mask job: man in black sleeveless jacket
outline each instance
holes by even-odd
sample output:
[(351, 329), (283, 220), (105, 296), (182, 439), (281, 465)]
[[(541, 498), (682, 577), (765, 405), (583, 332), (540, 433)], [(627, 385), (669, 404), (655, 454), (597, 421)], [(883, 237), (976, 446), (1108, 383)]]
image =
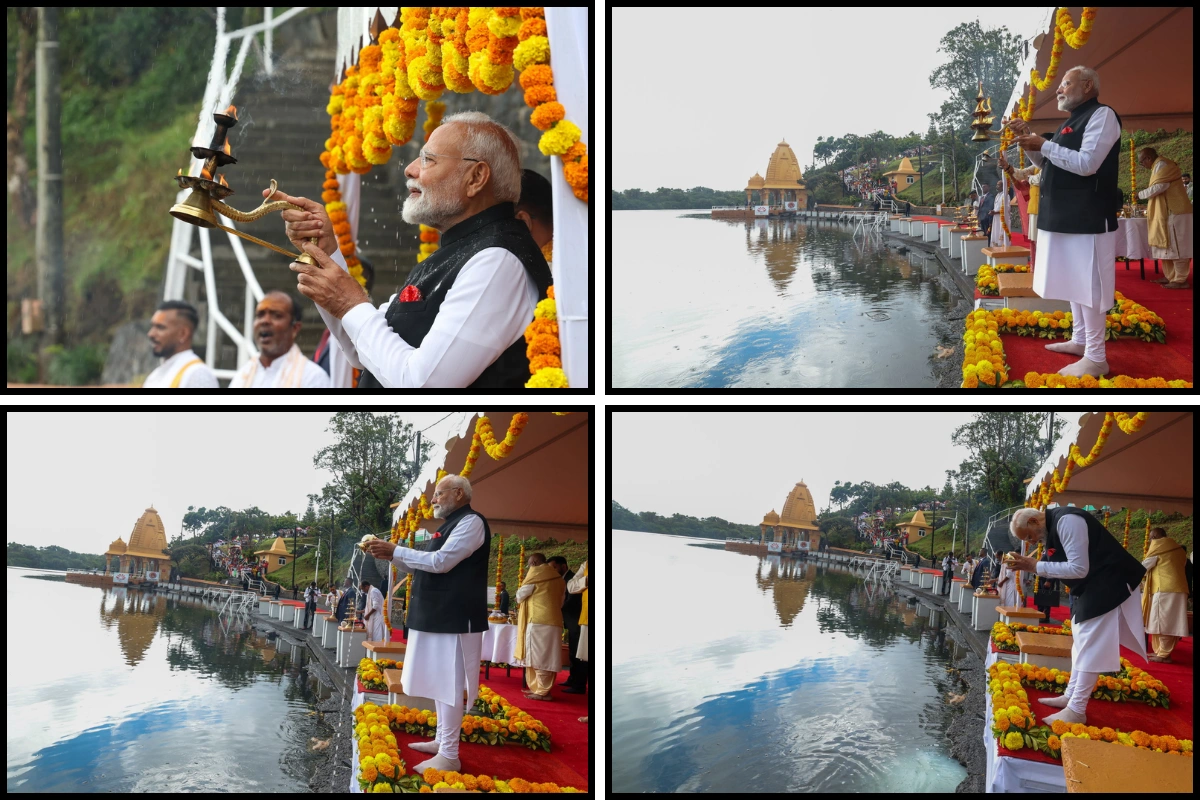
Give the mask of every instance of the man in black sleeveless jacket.
[(318, 261), (317, 267), (293, 262), (300, 292), (313, 300), (351, 365), (364, 371), (358, 388), (522, 388), (530, 374), (524, 335), (538, 301), (545, 297), (551, 281), (550, 269), (525, 224), (514, 216), (521, 189), (520, 150), (511, 131), (479, 112), (465, 112), (447, 117), (429, 138), (420, 155), (405, 170), (409, 192), (403, 208), (403, 220), (441, 231), (439, 247), (412, 271), (405, 286), (386, 304), (374, 309), (348, 271), (323, 205), (304, 198), (277, 197), (303, 208), (282, 212), (290, 240)]
[(487, 592), (489, 571), (490, 531), (487, 521), (470, 507), (471, 486), (465, 477), (449, 474), (438, 483), (432, 501), (434, 517), (444, 520), (432, 537), (417, 549), (394, 545), (382, 539), (367, 545), (371, 556), (390, 560), (400, 572), (411, 573), (412, 595), (407, 618), (408, 638), (401, 681), (405, 695), (434, 699), (437, 716), (437, 735), (435, 741), (410, 745), (411, 749), (436, 755), (413, 768), (418, 774), (431, 766), (440, 770), (461, 770), (458, 747), (464, 709), (463, 694), (467, 693), (466, 708), (471, 709), (477, 696), (483, 632), (488, 630)]
[(1058, 374), (1070, 376), (1100, 376), (1108, 373), (1104, 341), (1107, 311), (1114, 303), (1117, 214), (1123, 203), (1117, 184), (1121, 120), (1114, 110), (1098, 101), (1100, 77), (1091, 69), (1079, 65), (1065, 72), (1057, 92), (1059, 110), (1069, 112), (1070, 116), (1050, 141), (1030, 132), (1025, 122), (1017, 118), (1007, 124), (1019, 134), (1017, 143), (1028, 152), (1033, 165), (1042, 167), (1033, 286), (1039, 297), (1071, 301), (1072, 339), (1045, 345), (1049, 351), (1075, 356), (1080, 360), (1061, 369)]
[(1032, 571), (1045, 578), (1058, 579), (1068, 587), (1074, 600), (1072, 619), (1073, 642), (1071, 676), (1064, 695), (1040, 701), (1063, 710), (1042, 720), (1047, 724), (1060, 720), (1072, 724), (1086, 722), (1085, 709), (1100, 672), (1119, 672), (1121, 644), (1146, 658), (1140, 584), (1146, 570), (1139, 561), (1127, 552), (1108, 530), (1086, 511), (1073, 507), (1058, 507), (1042, 512), (1035, 509), (1021, 509), (1014, 514), (1010, 526), (1012, 533), (1031, 547), (1039, 541), (1044, 542), (1045, 552), (1041, 561), (1021, 555), (1013, 556), (1010, 565), (1014, 569)]

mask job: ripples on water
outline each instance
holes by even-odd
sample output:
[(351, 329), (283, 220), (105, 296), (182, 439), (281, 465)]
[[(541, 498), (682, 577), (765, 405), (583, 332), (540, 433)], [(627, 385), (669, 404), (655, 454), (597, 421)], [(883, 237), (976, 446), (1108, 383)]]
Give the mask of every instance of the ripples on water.
[(245, 622), (217, 617), (214, 603), (119, 588), (104, 589), (25, 578), (25, 570), (8, 569), (8, 791), (307, 791), (313, 758), (307, 749), (310, 737), (328, 738), (330, 729), (313, 710), (325, 692), (309, 675), (306, 648), (255, 633)]
[(902, 256), (885, 249), (878, 237), (852, 236), (849, 227), (801, 220), (719, 221), (685, 211), (619, 211), (612, 214), (614, 249), (612, 295), (613, 387), (918, 387), (935, 385), (929, 360), (937, 340), (933, 325), (944, 317), (949, 297), (936, 281), (939, 265), (915, 252)]
[(613, 791), (865, 791), (952, 791), (966, 773), (949, 755), (945, 732), (950, 712), (943, 699), (952, 685), (945, 670), (956, 655), (939, 614), (884, 589), (878, 591), (840, 569), (690, 546), (691, 540), (655, 534), (613, 531), (614, 556), (628, 567), (621, 584), (637, 590), (614, 593)]

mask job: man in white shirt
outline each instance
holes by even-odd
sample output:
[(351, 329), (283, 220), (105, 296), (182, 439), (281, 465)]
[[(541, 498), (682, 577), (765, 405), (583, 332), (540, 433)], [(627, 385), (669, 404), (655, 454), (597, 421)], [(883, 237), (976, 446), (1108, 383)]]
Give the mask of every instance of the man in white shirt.
[(1072, 598), (1072, 672), (1063, 696), (1044, 699), (1039, 702), (1063, 710), (1042, 720), (1045, 725), (1059, 719), (1069, 724), (1086, 723), (1085, 708), (1101, 672), (1117, 672), (1120, 668), (1119, 646), (1124, 646), (1145, 658), (1145, 637), (1139, 585), (1146, 570), (1094, 517), (1081, 509), (1067, 506), (1049, 509), (1044, 512), (1029, 508), (1020, 509), (1013, 516), (1009, 529), (1016, 537), (1032, 546), (1039, 541), (1045, 541), (1045, 554), (1042, 560), (1016, 554), (1007, 554), (1004, 558), (1009, 569), (1033, 572), (1045, 578), (1060, 579), (1070, 590)]
[(1030, 132), (1027, 124), (1019, 118), (1006, 123), (1018, 134), (1016, 141), (1027, 152), (1033, 165), (1042, 168), (1037, 226), (1038, 230), (1032, 288), (1042, 298), (1070, 301), (1072, 314), (1072, 339), (1046, 345), (1047, 350), (1079, 357), (1078, 361), (1061, 369), (1058, 374), (1079, 377), (1084, 375), (1101, 376), (1110, 372), (1105, 349), (1106, 314), (1114, 303), (1117, 212), (1121, 206), (1121, 194), (1116, 182), (1120, 158), (1120, 119), (1113, 109), (1098, 102), (1099, 77), (1094, 70), (1079, 65), (1065, 72), (1057, 92), (1059, 110), (1071, 113), (1051, 141)]
[(154, 355), (166, 360), (144, 380), (143, 388), (183, 388), (187, 389), (218, 388), (218, 383), (214, 374), (194, 352), (191, 348), (191, 341), (199, 319), (196, 309), (183, 301), (166, 301), (159, 306), (152, 318), (148, 335)]
[(405, 169), (410, 192), (402, 213), (405, 222), (430, 226), (441, 232), (440, 249), (415, 268), (401, 291), (375, 310), (349, 274), (326, 212), (319, 203), (300, 197), (279, 197), (304, 209), (281, 212), (290, 241), (317, 260), (317, 267), (293, 262), (300, 292), (314, 301), (352, 366), (366, 370), (360, 378), (359, 388), (418, 388), (422, 387), (519, 388), (530, 378), (524, 331), (533, 318), (533, 309), (551, 284), (550, 269), (524, 223), (514, 217), (514, 204), (520, 197), (521, 175), (519, 146), (509, 130), (479, 112), (450, 115), (431, 135), (420, 155)]
[(363, 621), (367, 631), (366, 637), (367, 641), (380, 642), (387, 642), (389, 638), (384, 615), (383, 593), (378, 588), (371, 585), (369, 581), (363, 580), (360, 587), (366, 595), (366, 603)]
[(256, 308), (254, 332), (256, 342), (261, 349), (260, 354), (242, 366), (228, 388), (302, 388), (321, 389), (330, 387), (330, 380), (325, 371), (304, 356), (294, 342), (301, 328), (301, 309), (297, 300), (286, 292), (275, 290), (266, 293)]
[(470, 507), (471, 487), (466, 478), (448, 474), (436, 486), (432, 501), (433, 515), (444, 521), (420, 551), (381, 540), (368, 542), (367, 551), (376, 558), (390, 559), (399, 571), (412, 574), (412, 604), (407, 613), (408, 639), (401, 680), (404, 694), (434, 699), (438, 719), (436, 741), (409, 745), (412, 749), (436, 755), (412, 768), (418, 774), (430, 767), (458, 771), (461, 767), (458, 752), (464, 707), (471, 708), (477, 698), (483, 633), (489, 629), (486, 592), (489, 576), (490, 530), (486, 520)]

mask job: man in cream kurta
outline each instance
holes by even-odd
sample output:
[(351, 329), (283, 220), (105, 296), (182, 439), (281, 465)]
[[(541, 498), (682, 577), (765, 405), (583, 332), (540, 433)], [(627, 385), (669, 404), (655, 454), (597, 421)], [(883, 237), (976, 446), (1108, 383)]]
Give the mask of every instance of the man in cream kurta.
[(553, 565), (548, 564), (541, 553), (533, 553), (528, 560), (528, 570), (516, 595), (519, 604), (518, 635), (515, 657), (526, 669), (526, 679), (529, 689), (524, 695), (530, 699), (549, 700), (556, 674), (561, 666), (563, 620), (561, 609), (565, 592), (565, 583)]
[(1148, 239), (1151, 246), (1151, 256), (1162, 261), (1164, 277), (1156, 282), (1167, 283), (1167, 288), (1178, 289), (1186, 288), (1192, 254), (1192, 203), (1183, 184), (1180, 170), (1176, 163), (1159, 155), (1154, 148), (1149, 147), (1141, 149), (1140, 160), (1142, 166), (1151, 168), (1150, 186), (1138, 194), (1147, 204)]
[[(411, 744), (412, 749), (437, 755), (413, 767), (416, 772), (432, 767), (442, 770), (460, 770), (458, 751), (464, 707), (471, 708), (477, 698), (483, 634), (488, 628), (486, 602), (488, 525), (482, 516), (469, 507), (471, 484), (463, 477), (449, 474), (437, 484), (432, 503), (434, 516), (445, 521), (423, 551), (396, 545), (381, 539), (370, 542), (366, 547), (373, 557), (390, 559), (398, 571), (413, 574), (412, 608), (408, 609), (409, 630), (401, 682), (405, 695), (434, 699), (437, 718), (437, 734), (434, 742)], [(482, 569), (471, 573), (472, 583), (478, 582), (477, 598), (471, 586), (464, 589), (466, 596), (447, 597), (445, 592), (424, 592), (418, 573), (429, 573), (451, 579), (481, 562)], [(423, 602), (426, 610), (465, 632), (443, 633), (421, 630), (413, 615)], [(431, 608), (428, 604), (440, 601), (445, 608)], [(453, 606), (453, 619), (446, 619), (448, 613)], [(459, 610), (469, 605), (469, 614)]]
[(571, 580), (567, 584), (568, 591), (573, 594), (583, 593), (583, 599), (582, 608), (579, 622), (580, 626), (580, 640), (576, 658), (585, 661), (589, 660), (588, 655), (588, 562), (584, 561)]
[[(1144, 630), (1141, 611), (1141, 592), (1139, 587), (1125, 585), (1130, 594), (1119, 606), (1094, 618), (1083, 620), (1072, 618), (1072, 671), (1064, 695), (1040, 700), (1043, 704), (1064, 709), (1059, 713), (1045, 718), (1043, 722), (1059, 719), (1071, 724), (1086, 722), (1085, 709), (1100, 673), (1119, 671), (1121, 645), (1145, 657)], [(1013, 569), (1032, 571), (1043, 577), (1064, 580), (1077, 580), (1089, 575), (1089, 531), (1081, 516), (1063, 516), (1057, 524), (1057, 532), (1066, 556), (1066, 561), (1034, 560), (1027, 556), (1017, 556), (1011, 560)], [(1014, 515), (1011, 525), (1012, 532), (1024, 541), (1031, 543), (1046, 539), (1045, 515), (1033, 509), (1021, 509)]]
[(1150, 661), (1167, 662), (1179, 638), (1189, 635), (1187, 620), (1187, 585), (1185, 571), (1186, 560), (1182, 546), (1167, 536), (1164, 528), (1153, 528), (1150, 533), (1150, 546), (1142, 563), (1148, 570), (1142, 604), (1146, 632), (1151, 635), (1155, 653), (1149, 656)]

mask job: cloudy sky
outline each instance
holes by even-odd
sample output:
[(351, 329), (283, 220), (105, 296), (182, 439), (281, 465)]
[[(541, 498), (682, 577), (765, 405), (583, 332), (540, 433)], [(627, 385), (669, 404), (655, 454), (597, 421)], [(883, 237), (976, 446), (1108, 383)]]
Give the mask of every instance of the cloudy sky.
[[(946, 59), (938, 50), (941, 36), (959, 24), (978, 19), (985, 28), (1004, 26), (1021, 37), (1032, 39), (1047, 9), (1035, 7), (860, 8), (853, 6), (760, 9), (720, 6), (715, 9), (619, 7), (612, 9), (614, 51), (621, 54), (613, 63), (613, 190), (707, 187), (723, 190), (741, 189), (755, 172), (765, 173), (768, 160), (782, 137), (791, 145), (804, 168), (810, 163), (817, 136), (863, 135), (879, 129), (896, 136), (928, 129), (927, 113), (938, 111), (949, 94), (929, 87), (929, 74)], [(998, 109), (1010, 98), (992, 98)]]
[(912, 488), (943, 487), (946, 469), (956, 468), (967, 455), (966, 449), (950, 445), (952, 430), (970, 420), (972, 413), (915, 413), (882, 411), (878, 413), (652, 413), (616, 412), (611, 425), (612, 498), (635, 512), (652, 511), (668, 516), (676, 512), (696, 517), (717, 516), (737, 523), (755, 524), (773, 507), (777, 513), (796, 482), (806, 482), (818, 511), (829, 504), (829, 495), (835, 480), (884, 484), (897, 481)]
[[(118, 535), (127, 541), (134, 524), (151, 503), (159, 512), (169, 537), (178, 533), (188, 506), (215, 508), (223, 505), (236, 510), (256, 506), (272, 514), (305, 512), (308, 493), (319, 493), (332, 475), (313, 467), (313, 457), (320, 448), (333, 442), (333, 435), (324, 432), (332, 413), (11, 413), (7, 414), (8, 452), (7, 541), (40, 546), (56, 544), (78, 552), (102, 553)], [(420, 429), (433, 426), (424, 436), (443, 442), (446, 412), (402, 412), (400, 416)]]

